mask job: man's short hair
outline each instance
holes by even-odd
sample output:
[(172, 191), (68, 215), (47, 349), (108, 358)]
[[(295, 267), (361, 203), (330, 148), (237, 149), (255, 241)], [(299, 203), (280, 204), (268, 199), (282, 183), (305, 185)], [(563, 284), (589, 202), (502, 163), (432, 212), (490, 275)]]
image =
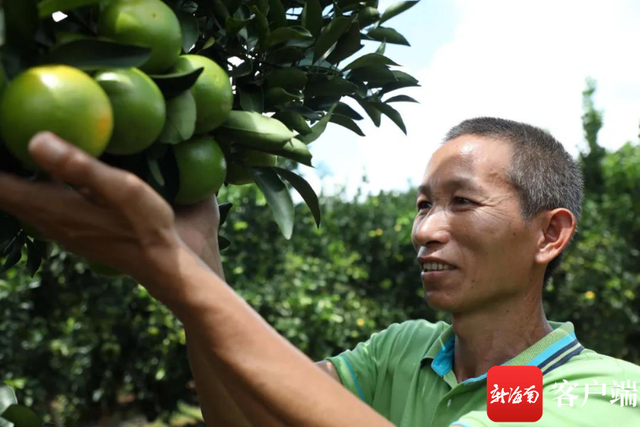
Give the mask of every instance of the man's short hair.
[[(582, 171), (561, 144), (554, 137), (544, 130), (527, 124), (505, 119), (486, 117), (481, 117), (463, 121), (448, 132), (445, 138), (444, 143), (464, 135), (475, 135), (499, 139), (511, 144), (513, 153), (509, 169), (507, 171), (507, 178), (518, 192), (522, 215), (527, 222), (539, 212), (559, 208), (566, 208), (579, 220), (581, 214), (583, 195), (583, 180)], [(545, 272), (544, 280), (545, 284), (561, 262), (562, 253), (549, 263)]]

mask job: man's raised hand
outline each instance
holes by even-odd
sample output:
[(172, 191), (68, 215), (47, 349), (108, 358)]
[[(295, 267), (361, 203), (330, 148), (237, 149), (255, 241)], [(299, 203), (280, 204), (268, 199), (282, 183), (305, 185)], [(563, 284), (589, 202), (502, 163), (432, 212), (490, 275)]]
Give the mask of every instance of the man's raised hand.
[(174, 213), (166, 201), (147, 184), (132, 173), (112, 167), (88, 155), (81, 150), (50, 133), (44, 132), (36, 135), (30, 142), (29, 151), (40, 167), (51, 176), (52, 180), (32, 182), (6, 173), (0, 173), (0, 208), (39, 229), (42, 233), (63, 245), (67, 250), (100, 262), (142, 280), (153, 281), (154, 277), (170, 267), (171, 260), (184, 244), (180, 239), (176, 230)]

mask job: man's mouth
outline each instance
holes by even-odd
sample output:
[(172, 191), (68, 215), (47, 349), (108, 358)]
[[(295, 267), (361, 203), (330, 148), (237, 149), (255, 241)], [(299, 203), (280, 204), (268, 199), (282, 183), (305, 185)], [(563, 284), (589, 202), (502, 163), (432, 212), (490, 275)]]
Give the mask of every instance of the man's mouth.
[(425, 272), (442, 271), (449, 270), (453, 270), (455, 267), (451, 265), (442, 263), (428, 262), (422, 264), (422, 271)]

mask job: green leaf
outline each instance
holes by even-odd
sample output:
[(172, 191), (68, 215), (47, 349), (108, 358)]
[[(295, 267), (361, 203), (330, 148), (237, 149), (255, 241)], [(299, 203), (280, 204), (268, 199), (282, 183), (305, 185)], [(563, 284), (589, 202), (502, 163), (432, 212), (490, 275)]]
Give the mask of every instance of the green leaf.
[(23, 235), (18, 235), (15, 239), (11, 245), (5, 248), (5, 252), (9, 250), (7, 257), (4, 263), (0, 269), (0, 273), (6, 272), (9, 269), (17, 264), (21, 260), (22, 256), (22, 250), (24, 243), (24, 239)]
[(382, 93), (387, 93), (401, 88), (410, 87), (415, 87), (420, 86), (417, 79), (410, 75), (404, 72), (395, 70), (392, 72), (396, 80), (397, 81), (385, 84), (382, 88)]
[(338, 41), (335, 48), (326, 59), (327, 63), (335, 64), (351, 56), (362, 48), (360, 28), (357, 22), (354, 22), (349, 29)]
[(303, 26), (308, 29), (313, 36), (317, 38), (320, 35), (323, 25), (322, 8), (318, 0), (307, 0), (303, 9), (301, 17), (301, 21)]
[(219, 22), (223, 23), (230, 15), (229, 11), (224, 3), (221, 1), (216, 0), (211, 2), (211, 6), (215, 17)]
[(0, 427), (14, 427), (14, 424), (8, 421), (1, 417), (0, 418)]
[(367, 36), (374, 40), (381, 41), (386, 41), (387, 43), (403, 45), (410, 46), (410, 45), (406, 38), (396, 31), (395, 29), (383, 27), (378, 27), (373, 29), (367, 33)]
[(270, 52), (267, 57), (267, 62), (279, 64), (285, 64), (295, 62), (300, 60), (304, 58), (304, 49), (299, 47), (291, 46), (285, 46), (281, 48)]
[(353, 21), (353, 17), (338, 17), (331, 20), (331, 21), (323, 30), (316, 43), (313, 59), (314, 63), (325, 57), (325, 54), (335, 45), (338, 40), (349, 28)]
[(362, 29), (372, 24), (380, 19), (380, 13), (376, 8), (368, 6), (361, 9), (358, 13), (358, 21)]
[(267, 16), (269, 12), (270, 8), (269, 0), (257, 0), (257, 7), (261, 13), (265, 16)]
[(396, 78), (392, 72), (387, 66), (376, 65), (374, 66), (367, 66), (358, 68), (350, 72), (349, 76), (349, 80), (353, 79), (364, 82), (368, 82), (369, 87), (378, 87), (389, 83), (396, 82)]
[(196, 69), (184, 72), (160, 75), (149, 75), (153, 80), (162, 92), (166, 99), (172, 98), (181, 94), (186, 90), (190, 89), (195, 83), (202, 72), (203, 72), (204, 68), (198, 68)]
[(261, 44), (264, 44), (266, 40), (270, 34), (270, 30), (268, 21), (264, 14), (257, 6), (253, 6), (252, 10), (255, 15), (254, 26), (259, 38)]
[(166, 100), (166, 118), (164, 127), (158, 139), (160, 142), (168, 144), (177, 144), (191, 138), (195, 131), (195, 126), (197, 113), (195, 99), (191, 91), (187, 90), (179, 95), (170, 99)]
[(4, 383), (0, 383), (0, 415), (10, 406), (17, 403), (17, 399), (14, 390), (10, 387)]
[(64, 12), (69, 10), (91, 5), (96, 4), (103, 0), (42, 0), (38, 5), (39, 15), (41, 19), (50, 17), (53, 13), (57, 11)]
[(389, 105), (381, 102), (375, 104), (377, 109), (379, 110), (393, 121), (403, 132), (406, 136), (407, 132), (406, 127), (401, 116), (399, 112)]
[(302, 90), (308, 82), (307, 74), (303, 71), (297, 68), (283, 68), (281, 69), (276, 69), (267, 74), (266, 79), (267, 86), (272, 87), (280, 87), (288, 91), (297, 90)]
[(123, 44), (107, 40), (91, 39), (78, 39), (58, 46), (52, 50), (49, 54), (44, 56), (43, 63), (58, 64), (63, 64), (89, 71), (98, 70), (108, 68), (124, 68), (139, 67), (147, 61), (151, 53), (151, 49), (145, 47)]
[(353, 94), (357, 90), (357, 86), (351, 82), (342, 78), (342, 77), (337, 76), (331, 79), (325, 78), (317, 78), (309, 82), (306, 87), (304, 92), (306, 97), (323, 96), (343, 96)]
[(35, 0), (4, 0), (3, 4), (5, 31), (5, 39), (7, 43), (21, 50), (32, 45), (39, 23), (38, 9)]
[(246, 27), (248, 23), (254, 19), (255, 15), (253, 15), (246, 19), (238, 19), (230, 16), (226, 17), (225, 22), (225, 30), (230, 37), (237, 34)]
[(318, 121), (311, 129), (311, 132), (308, 134), (298, 138), (307, 145), (318, 139), (325, 129), (328, 123), (335, 108), (335, 105), (329, 109), (326, 113), (323, 118)]
[(312, 120), (316, 121), (321, 119), (324, 116), (308, 107), (302, 106), (288, 106), (281, 112), (293, 112), (297, 113), (301, 115), (308, 120)]
[(13, 423), (17, 427), (42, 427), (42, 420), (30, 409), (25, 406), (18, 404), (13, 404), (7, 408), (0, 416), (5, 419)]
[(308, 166), (313, 167), (311, 162), (312, 158), (312, 154), (309, 150), (308, 146), (297, 138), (293, 138), (280, 148), (266, 149), (261, 149), (261, 151), (281, 157), (293, 160), (297, 162)]
[(385, 53), (386, 47), (386, 41), (383, 41), (379, 46), (375, 53), (377, 53), (382, 55)]
[(303, 199), (311, 211), (318, 228), (320, 227), (321, 219), (321, 212), (318, 197), (313, 189), (306, 180), (293, 172), (279, 167), (273, 167), (277, 174), (289, 182), (293, 186)]
[[(173, 203), (179, 190), (179, 172), (176, 158), (171, 145), (159, 143), (153, 145), (141, 156), (140, 161), (142, 171), (139, 176), (143, 176), (145, 181), (169, 203)], [(158, 164), (158, 168), (161, 172), (159, 177), (153, 170), (147, 159), (154, 159)], [(163, 182), (157, 181), (161, 177)]]
[(360, 136), (365, 136), (365, 135), (358, 125), (350, 118), (346, 116), (341, 115), (334, 112), (330, 118), (330, 122), (335, 123), (348, 129)]
[(231, 245), (231, 242), (226, 238), (220, 235), (218, 235), (218, 242), (219, 248), (221, 251), (227, 248)]
[(220, 219), (219, 228), (225, 223), (227, 218), (230, 211), (233, 206), (233, 204), (229, 202), (219, 204), (219, 213)]
[(239, 9), (242, 3), (242, 0), (223, 0), (230, 14), (235, 14)]
[(319, 96), (307, 100), (305, 105), (316, 110), (322, 111), (326, 111), (330, 108), (335, 107), (342, 97), (340, 96), (327, 96), (323, 97)]
[(381, 123), (381, 112), (374, 105), (374, 103), (360, 97), (354, 97), (359, 104), (365, 111), (372, 121), (376, 127), (379, 127)]
[(7, 214), (3, 212), (0, 212), (0, 242), (8, 242), (16, 236), (22, 227), (20, 221), (15, 217)]
[(298, 113), (291, 111), (284, 111), (276, 113), (273, 117), (278, 120), (285, 124), (288, 128), (292, 129), (303, 135), (305, 135), (311, 132), (311, 129), (302, 115)]
[(336, 107), (334, 111), (334, 113), (343, 115), (348, 117), (354, 120), (363, 120), (363, 117), (358, 113), (351, 107), (343, 102), (339, 102)]
[(282, 88), (270, 88), (265, 91), (265, 100), (266, 104), (271, 106), (284, 104), (290, 102), (303, 99), (303, 95), (298, 93), (291, 93), (287, 91)]
[(36, 240), (33, 241), (34, 245), (37, 249), (39, 252), (42, 259), (49, 259), (49, 256), (50, 258), (53, 247), (53, 243), (48, 241)]
[(272, 23), (271, 28), (275, 29), (287, 26), (287, 20), (285, 10), (280, 0), (269, 0), (269, 4), (270, 6), (268, 16), (269, 21)]
[(309, 39), (313, 36), (305, 29), (301, 27), (283, 27), (277, 29), (272, 32), (265, 42), (265, 47), (269, 48), (279, 44), (290, 40), (299, 39)]
[(397, 15), (407, 10), (416, 5), (419, 1), (402, 1), (393, 4), (384, 11), (380, 20), (381, 24), (387, 21)]
[(228, 74), (231, 77), (242, 77), (251, 74), (253, 70), (253, 64), (251, 60), (247, 59), (231, 70)]
[(38, 249), (35, 245), (32, 240), (26, 238), (27, 254), (27, 270), (31, 278), (33, 278), (35, 274), (38, 270), (40, 266), (42, 261), (42, 257)]
[(254, 85), (244, 85), (240, 86), (236, 86), (239, 94), (239, 100), (241, 108), (246, 111), (251, 111), (261, 113), (264, 111), (264, 96), (262, 88)]
[(149, 157), (147, 157), (147, 163), (149, 171), (155, 180), (160, 186), (164, 186), (165, 185), (165, 181), (159, 166), (158, 161), (159, 160)]
[(245, 167), (262, 192), (271, 208), (274, 218), (286, 240), (290, 239), (293, 230), (294, 220), (294, 206), (289, 192), (284, 184), (273, 169), (269, 167)]
[(179, 11), (175, 13), (179, 20), (182, 31), (182, 37), (183, 41), (182, 48), (185, 53), (188, 53), (195, 44), (198, 39), (199, 35), (199, 29), (198, 22), (195, 16), (190, 13), (187, 13), (183, 11)]
[(400, 102), (406, 102), (419, 103), (418, 101), (413, 98), (406, 95), (397, 95), (386, 100), (385, 103)]
[(222, 135), (222, 136), (241, 143), (248, 146), (260, 149), (281, 147), (296, 135), (286, 127), (283, 123), (275, 119), (253, 112), (232, 110), (227, 119), (216, 132)]
[(397, 66), (399, 65), (389, 58), (381, 54), (375, 53), (371, 53), (362, 56), (356, 59), (345, 67), (343, 68), (343, 72), (348, 70), (360, 68), (368, 66), (387, 65)]
[(203, 51), (210, 48), (211, 47), (216, 43), (216, 41), (215, 37), (209, 37), (206, 41), (202, 47), (201, 51)]
[(291, 139), (293, 140), (287, 142), (281, 149), (270, 151), (273, 154), (286, 158), (294, 160), (302, 164), (312, 167), (311, 161), (312, 159), (312, 155), (308, 148), (306, 144), (296, 138)]

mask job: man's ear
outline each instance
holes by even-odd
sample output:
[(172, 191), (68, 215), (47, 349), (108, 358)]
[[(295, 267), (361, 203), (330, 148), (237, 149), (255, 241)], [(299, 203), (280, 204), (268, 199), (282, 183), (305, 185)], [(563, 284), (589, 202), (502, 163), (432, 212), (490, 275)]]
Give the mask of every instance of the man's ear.
[(564, 208), (559, 208), (541, 213), (537, 251), (535, 259), (539, 264), (547, 264), (561, 253), (568, 245), (577, 227), (577, 222), (575, 216), (568, 210)]

